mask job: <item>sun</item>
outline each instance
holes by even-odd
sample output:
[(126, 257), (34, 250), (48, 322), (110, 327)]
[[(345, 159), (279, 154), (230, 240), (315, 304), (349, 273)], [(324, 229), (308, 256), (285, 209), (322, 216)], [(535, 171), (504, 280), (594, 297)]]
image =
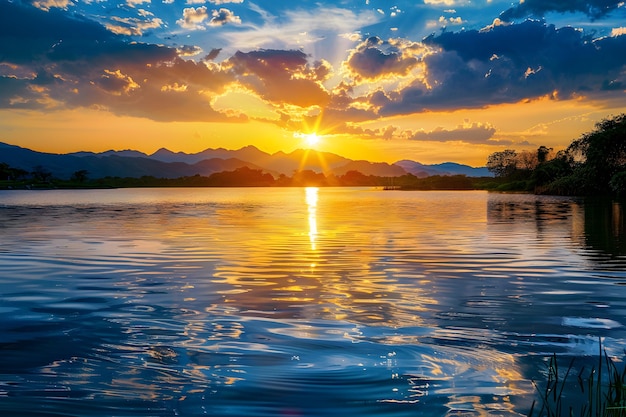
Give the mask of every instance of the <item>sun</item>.
[(314, 132), (309, 134), (304, 135), (304, 139), (306, 143), (306, 144), (309, 148), (313, 148), (317, 146), (319, 144), (320, 140), (319, 136)]
[(304, 133), (296, 132), (293, 137), (299, 138), (306, 147), (308, 149), (314, 149), (320, 144), (321, 140), (320, 136), (314, 132), (308, 133)]

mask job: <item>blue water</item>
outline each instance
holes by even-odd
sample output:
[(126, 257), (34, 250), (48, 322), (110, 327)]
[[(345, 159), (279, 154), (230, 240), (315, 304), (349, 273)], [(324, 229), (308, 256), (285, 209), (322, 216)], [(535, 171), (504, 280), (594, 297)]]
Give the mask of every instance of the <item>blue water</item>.
[(0, 416), (337, 416), (525, 416), (537, 394), (530, 381), (544, 378), (546, 358), (553, 353), (585, 363), (597, 360), (600, 338), (608, 353), (620, 359), (626, 346), (626, 252), (623, 209), (619, 204), (569, 198), (475, 192), (409, 192), (357, 188), (143, 189), (53, 191), (0, 191)]

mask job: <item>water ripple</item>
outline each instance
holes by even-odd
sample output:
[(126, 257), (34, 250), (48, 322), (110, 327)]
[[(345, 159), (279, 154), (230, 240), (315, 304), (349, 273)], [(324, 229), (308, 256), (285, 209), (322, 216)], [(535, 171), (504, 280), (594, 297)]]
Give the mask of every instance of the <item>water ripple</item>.
[(553, 353), (591, 360), (598, 353), (600, 337), (610, 354), (620, 356), (626, 341), (626, 258), (621, 250), (619, 222), (609, 222), (607, 230), (587, 226), (586, 205), (575, 199), (466, 192), (384, 192), (375, 189), (311, 189), (247, 190), (108, 190), (83, 192), (51, 191), (43, 202), (37, 193), (15, 193), (0, 206), (0, 313), (0, 415), (163, 416), (400, 415), (524, 415), (535, 395), (529, 379), (543, 376), (544, 357)]

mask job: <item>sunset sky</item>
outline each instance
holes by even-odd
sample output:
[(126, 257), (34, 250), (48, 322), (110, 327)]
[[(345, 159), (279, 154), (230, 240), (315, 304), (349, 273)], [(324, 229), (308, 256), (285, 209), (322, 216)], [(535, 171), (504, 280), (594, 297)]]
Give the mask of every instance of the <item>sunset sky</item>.
[(450, 161), (483, 166), (489, 153), (505, 149), (530, 150), (543, 145), (560, 150), (603, 118), (626, 112), (626, 7), (622, 0), (526, 0), (515, 4), (508, 0), (361, 0), (357, 1), (203, 0), (129, 0), (125, 2), (101, 0), (0, 0), (0, 142), (56, 153), (134, 149), (151, 154), (161, 147), (190, 153), (218, 147), (237, 149), (250, 144), (270, 153), (310, 147), (355, 159), (391, 162), (407, 158), (427, 164)]

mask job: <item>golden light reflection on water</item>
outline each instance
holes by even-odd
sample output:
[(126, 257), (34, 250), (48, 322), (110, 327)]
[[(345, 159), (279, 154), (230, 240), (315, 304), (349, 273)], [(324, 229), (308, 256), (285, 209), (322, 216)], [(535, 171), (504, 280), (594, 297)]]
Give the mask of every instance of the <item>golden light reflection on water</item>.
[[(309, 237), (312, 252), (316, 250), (316, 241), (318, 233), (317, 226), (317, 214), (318, 192), (318, 187), (308, 187), (305, 189), (306, 195), (306, 201), (308, 213)], [(315, 264), (310, 264), (313, 266)]]

